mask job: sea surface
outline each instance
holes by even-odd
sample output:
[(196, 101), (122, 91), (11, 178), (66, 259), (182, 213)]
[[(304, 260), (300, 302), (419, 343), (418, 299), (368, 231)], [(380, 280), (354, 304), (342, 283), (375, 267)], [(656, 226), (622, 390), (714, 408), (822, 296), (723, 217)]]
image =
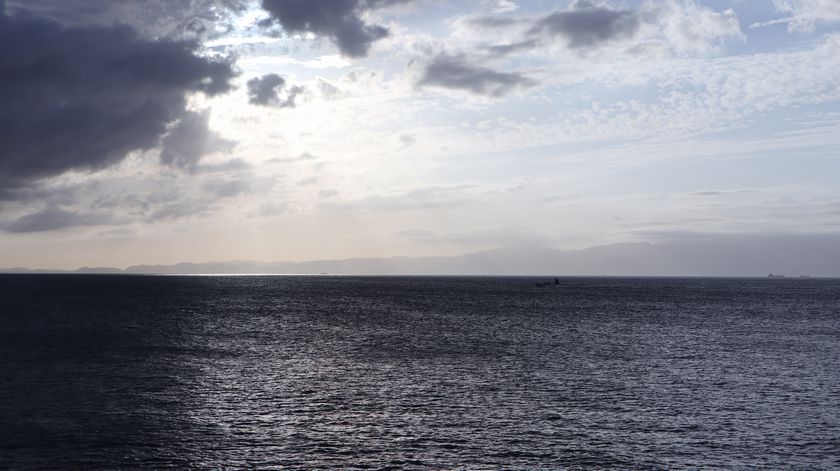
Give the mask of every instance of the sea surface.
[(549, 469), (840, 469), (840, 280), (800, 279), (689, 279), (561, 278), (558, 287), (537, 287), (538, 278), (9, 275), (0, 275), (0, 469), (200, 468)]

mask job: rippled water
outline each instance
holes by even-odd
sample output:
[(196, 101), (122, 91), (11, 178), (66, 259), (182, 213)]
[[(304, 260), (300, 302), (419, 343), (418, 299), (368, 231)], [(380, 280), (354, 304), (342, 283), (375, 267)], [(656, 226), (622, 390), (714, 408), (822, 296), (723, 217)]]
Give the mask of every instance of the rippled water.
[(525, 278), (219, 277), (52, 276), (0, 276), (0, 468), (196, 467), (391, 468), (735, 468), (840, 468), (840, 280), (562, 279), (559, 288), (538, 288)]

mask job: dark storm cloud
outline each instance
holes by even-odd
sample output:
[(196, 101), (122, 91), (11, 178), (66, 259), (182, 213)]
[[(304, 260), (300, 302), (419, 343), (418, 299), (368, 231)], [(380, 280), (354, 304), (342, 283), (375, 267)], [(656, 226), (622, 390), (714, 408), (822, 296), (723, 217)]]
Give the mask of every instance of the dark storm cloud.
[(309, 32), (329, 38), (337, 45), (342, 54), (351, 57), (361, 57), (367, 55), (372, 43), (387, 36), (390, 31), (381, 25), (368, 25), (361, 19), (361, 15), (366, 11), (394, 4), (403, 3), (411, 0), (262, 0), (262, 5), (283, 28), (286, 32), (295, 33)]
[(276, 106), (282, 108), (294, 108), (296, 105), (296, 100), (299, 95), (305, 91), (304, 87), (296, 86), (286, 87), (286, 82), (284, 78), (276, 74), (268, 74), (261, 77), (257, 77), (252, 79), (247, 82), (249, 101), (252, 104), (264, 106)]
[(50, 19), (69, 27), (110, 26), (121, 24), (129, 25), (148, 38), (168, 37), (207, 37), (220, 34), (229, 29), (232, 13), (244, 11), (248, 1), (242, 0), (137, 0), (125, 1), (103, 0), (7, 0), (10, 12), (24, 10), (31, 14)]
[(66, 28), (55, 22), (21, 14), (16, 16), (0, 16), (0, 140), (0, 188), (11, 189), (73, 170), (95, 170), (115, 164), (131, 152), (156, 148), (171, 124), (183, 116), (190, 117), (186, 110), (186, 93), (197, 92), (215, 95), (228, 91), (234, 73), (230, 64), (212, 61), (195, 55), (196, 44), (191, 42), (146, 40), (128, 27), (90, 27)]
[(552, 13), (538, 20), (531, 29), (532, 33), (546, 33), (552, 36), (560, 36), (565, 38), (570, 48), (577, 48), (591, 46), (608, 41), (632, 36), (639, 28), (640, 20), (634, 12), (623, 10), (615, 10), (601, 6), (597, 6), (587, 1), (577, 0), (570, 7), (568, 11)]
[(106, 214), (102, 213), (81, 213), (67, 210), (56, 207), (48, 207), (40, 211), (24, 215), (6, 225), (4, 228), (7, 232), (16, 233), (24, 233), (39, 232), (57, 230), (70, 227), (81, 226), (107, 224), (112, 224), (116, 222), (113, 218)]
[(452, 89), (464, 90), (476, 94), (497, 97), (502, 96), (517, 88), (535, 85), (534, 81), (518, 73), (499, 72), (488, 68), (471, 65), (465, 56), (453, 56), (442, 54), (432, 59), (426, 66), (418, 85), (423, 86), (434, 86)]
[(216, 133), (209, 129), (209, 111), (196, 112), (192, 111), (186, 111), (168, 133), (162, 138), (161, 162), (166, 165), (195, 172), (202, 157), (217, 151), (229, 151), (235, 146), (234, 142), (222, 138)]

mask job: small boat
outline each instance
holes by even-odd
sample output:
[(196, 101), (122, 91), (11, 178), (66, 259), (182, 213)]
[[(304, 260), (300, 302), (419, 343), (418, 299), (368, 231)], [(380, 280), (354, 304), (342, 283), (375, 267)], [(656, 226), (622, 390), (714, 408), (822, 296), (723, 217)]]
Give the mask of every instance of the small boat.
[[(537, 287), (544, 287), (551, 286), (553, 282), (549, 281), (545, 281), (547, 282), (536, 282), (535, 285)], [(559, 278), (555, 277), (553, 283), (555, 287), (559, 286), (560, 284)]]

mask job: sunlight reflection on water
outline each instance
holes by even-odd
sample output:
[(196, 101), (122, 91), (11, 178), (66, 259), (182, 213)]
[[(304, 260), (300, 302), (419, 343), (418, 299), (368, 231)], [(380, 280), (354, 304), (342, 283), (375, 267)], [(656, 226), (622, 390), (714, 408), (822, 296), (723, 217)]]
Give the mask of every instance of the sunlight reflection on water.
[(0, 372), (0, 460), (12, 468), (75, 467), (451, 467), (555, 468), (560, 467), (839, 467), (840, 420), (835, 409), (840, 386), (836, 365), (840, 363), (840, 283), (831, 280), (563, 279), (559, 289), (536, 288), (528, 278), (210, 277), (4, 276), (0, 278), (0, 330), (4, 362)]

